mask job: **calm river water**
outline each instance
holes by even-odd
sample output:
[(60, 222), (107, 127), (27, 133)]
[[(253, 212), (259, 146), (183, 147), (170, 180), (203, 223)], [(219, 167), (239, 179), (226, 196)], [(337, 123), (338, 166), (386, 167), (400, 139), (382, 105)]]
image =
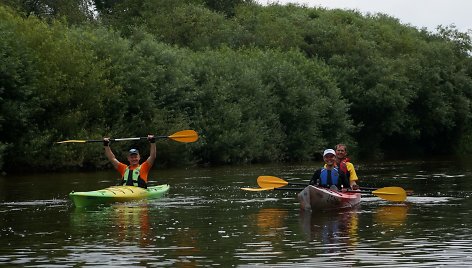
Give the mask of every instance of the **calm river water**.
[(152, 170), (150, 184), (169, 183), (172, 188), (166, 198), (140, 203), (119, 204), (85, 209), (76, 209), (68, 198), (68, 192), (95, 190), (115, 184), (116, 172), (20, 175), (8, 175), (0, 178), (0, 266), (25, 267), (81, 267), (85, 266), (130, 267), (191, 267), (195, 266), (246, 267), (256, 266), (277, 267), (303, 266), (318, 267), (432, 267), (437, 266), (472, 267), (472, 198), (472, 163), (456, 160), (431, 160), (427, 161), (396, 161), (376, 163), (355, 163), (363, 186), (379, 187), (388, 186), (399, 186), (415, 192), (405, 203), (392, 203), (373, 196), (364, 196), (359, 209), (330, 213), (301, 213), (295, 192), (275, 191), (254, 193), (240, 190), (240, 187), (257, 187), (256, 178), (260, 175), (273, 175), (295, 182), (308, 181), (312, 173), (322, 163), (313, 163), (294, 165), (265, 165), (211, 168), (192, 168), (176, 170)]

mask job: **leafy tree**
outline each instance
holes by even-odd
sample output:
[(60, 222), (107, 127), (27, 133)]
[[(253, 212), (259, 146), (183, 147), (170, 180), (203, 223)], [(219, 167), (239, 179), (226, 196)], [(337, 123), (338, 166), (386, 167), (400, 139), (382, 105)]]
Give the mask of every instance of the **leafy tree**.
[[(444, 153), (472, 151), (471, 96), (472, 68), (470, 35), (458, 31), (452, 26), (439, 28), (436, 34), (398, 23), (398, 19), (382, 14), (363, 15), (356, 11), (330, 10), (293, 5), (260, 6), (251, 1), (232, 2), (195, 0), (162, 1), (110, 0), (60, 2), (4, 0), (0, 5), (0, 162), (7, 170), (23, 165), (45, 169), (83, 166), (95, 168), (108, 164), (99, 146), (51, 146), (54, 141), (73, 138), (99, 138), (158, 133), (169, 134), (184, 128), (195, 128), (203, 137), (198, 143), (182, 146), (162, 142), (158, 162), (163, 165), (197, 161), (203, 163), (243, 163), (286, 160), (294, 161), (311, 159), (324, 148), (342, 142), (357, 146), (359, 153), (379, 155), (396, 152)], [(131, 145), (142, 146), (142, 144), (116, 143), (115, 150), (124, 150)], [(10, 148), (26, 153), (12, 155)]]
[(59, 1), (51, 0), (37, 0), (33, 1), (29, 0), (1, 0), (0, 4), (2, 3), (16, 9), (27, 16), (35, 16), (50, 21), (64, 17), (70, 24), (78, 24), (94, 20), (93, 8), (93, 4), (91, 0), (63, 0)]
[(256, 1), (252, 0), (203, 0), (204, 3), (206, 7), (207, 7), (211, 10), (222, 13), (229, 17), (231, 17), (235, 15), (235, 10), (239, 5), (246, 4), (255, 4)]
[(194, 91), (188, 96), (188, 100), (185, 104), (193, 121), (195, 121), (203, 136), (203, 144), (199, 151), (203, 162), (217, 163), (248, 162), (267, 160), (276, 160), (280, 155), (281, 132), (278, 128), (279, 123), (274, 112), (273, 98), (268, 88), (263, 85), (260, 76), (260, 66), (257, 61), (261, 55), (259, 51), (249, 51), (245, 53), (238, 52), (228, 49), (224, 49), (217, 51), (209, 51), (195, 54), (193, 60), (194, 64), (191, 72), (195, 86)]
[(8, 10), (0, 6), (0, 31), (2, 35), (0, 42), (0, 136), (2, 137), (0, 141), (0, 170), (4, 161), (9, 158), (9, 153), (17, 141), (29, 127), (29, 119), (32, 113), (37, 109), (32, 103), (27, 103), (33, 94), (31, 84), (37, 80), (37, 73), (34, 62), (35, 59), (33, 51), (27, 48), (23, 47), (15, 35), (14, 32), (18, 19), (11, 15)]

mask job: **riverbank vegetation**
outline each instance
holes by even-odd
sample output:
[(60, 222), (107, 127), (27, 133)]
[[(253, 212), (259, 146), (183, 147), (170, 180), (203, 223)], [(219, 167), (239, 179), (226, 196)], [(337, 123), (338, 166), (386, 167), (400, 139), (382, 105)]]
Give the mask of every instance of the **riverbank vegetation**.
[[(359, 157), (401, 154), (466, 154), (472, 151), (471, 99), (472, 95), (472, 37), (449, 26), (439, 27), (435, 33), (401, 24), (397, 19), (381, 14), (364, 15), (356, 11), (332, 10), (291, 5), (285, 6), (276, 5), (262, 6), (250, 1), (161, 0), (83, 1), (34, 1), (5, 0), (0, 3), (0, 170), (43, 169), (102, 168), (108, 165), (100, 144), (78, 144), (54, 145), (56, 141), (71, 139), (99, 139), (105, 136), (118, 137), (144, 136), (148, 134), (167, 135), (182, 129), (195, 129), (200, 135), (200, 140), (192, 144), (182, 144), (169, 141), (158, 143), (158, 161), (160, 165), (193, 164), (220, 164), (310, 160), (318, 156), (322, 149), (346, 142)], [(116, 142), (111, 145), (119, 157), (131, 146), (137, 146), (146, 154), (147, 145), (143, 143)]]

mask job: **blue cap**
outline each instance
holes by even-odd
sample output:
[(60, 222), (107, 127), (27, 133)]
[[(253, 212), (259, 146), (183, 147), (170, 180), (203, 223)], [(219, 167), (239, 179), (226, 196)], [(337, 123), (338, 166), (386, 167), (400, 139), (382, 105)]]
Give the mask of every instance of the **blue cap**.
[(139, 154), (139, 151), (138, 150), (133, 148), (134, 149), (130, 149), (129, 152), (128, 156), (129, 155), (136, 154)]

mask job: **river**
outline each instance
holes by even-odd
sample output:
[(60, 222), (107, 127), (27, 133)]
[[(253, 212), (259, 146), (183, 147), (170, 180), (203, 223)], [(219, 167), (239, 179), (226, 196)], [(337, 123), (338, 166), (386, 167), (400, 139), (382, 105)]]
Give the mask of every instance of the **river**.
[(169, 183), (172, 189), (164, 198), (142, 202), (110, 205), (83, 209), (75, 208), (67, 196), (70, 191), (86, 191), (104, 188), (115, 183), (116, 172), (62, 173), (19, 175), (7, 175), (0, 178), (0, 266), (23, 267), (84, 267), (88, 266), (127, 267), (192, 267), (196, 266), (243, 267), (259, 266), (266, 267), (433, 267), (437, 266), (472, 267), (471, 197), (472, 187), (472, 166), (470, 161), (450, 160), (413, 160), (369, 163), (355, 163), (362, 185), (371, 187), (400, 186), (415, 193), (402, 203), (393, 203), (374, 196), (364, 196), (359, 208), (340, 212), (308, 213), (300, 211), (295, 192), (282, 191), (249, 192), (240, 190), (241, 187), (257, 187), (256, 178), (260, 175), (272, 175), (294, 182), (306, 182), (321, 163), (233, 166), (229, 167), (152, 170), (150, 184)]

